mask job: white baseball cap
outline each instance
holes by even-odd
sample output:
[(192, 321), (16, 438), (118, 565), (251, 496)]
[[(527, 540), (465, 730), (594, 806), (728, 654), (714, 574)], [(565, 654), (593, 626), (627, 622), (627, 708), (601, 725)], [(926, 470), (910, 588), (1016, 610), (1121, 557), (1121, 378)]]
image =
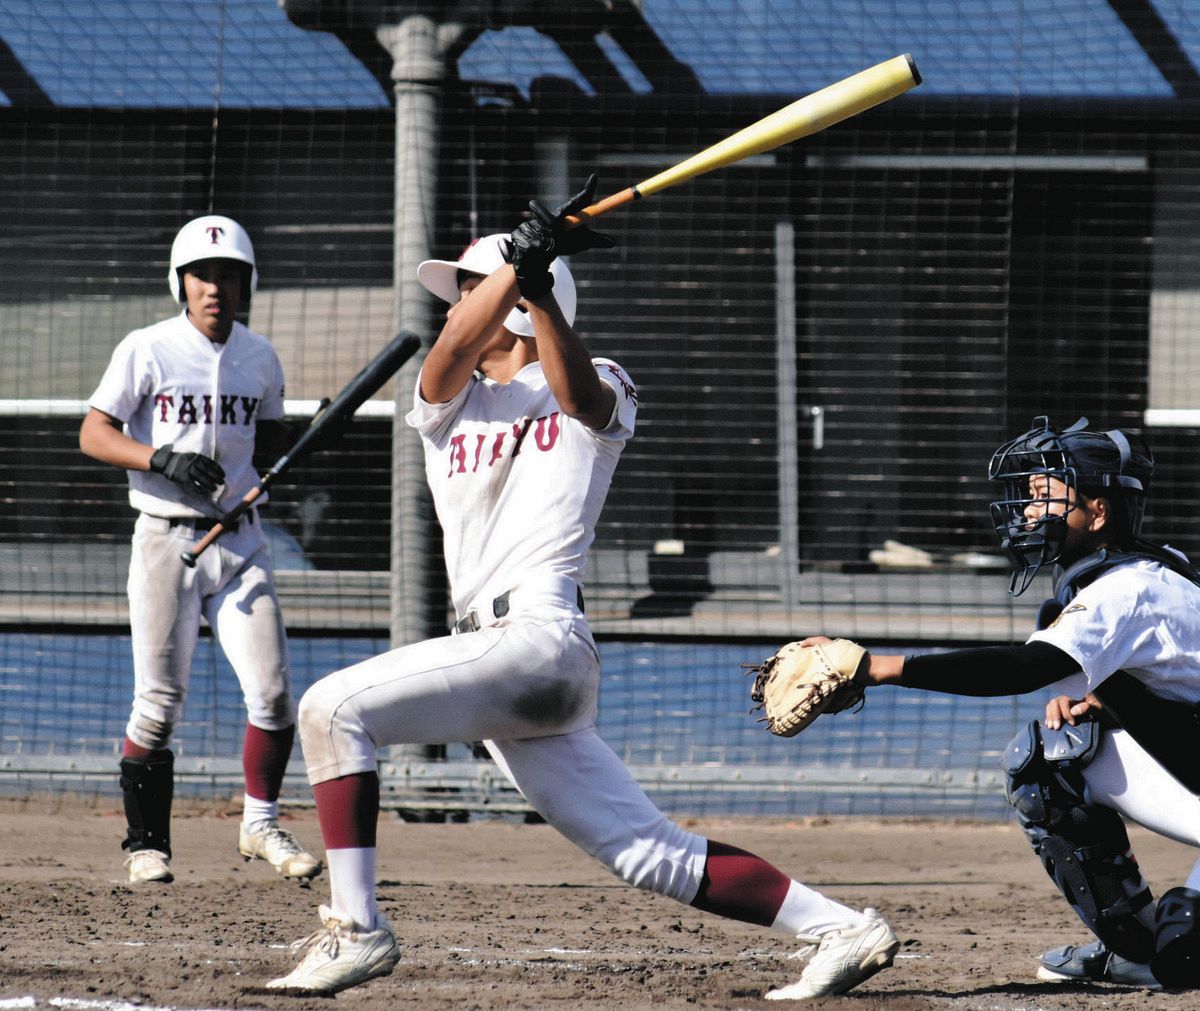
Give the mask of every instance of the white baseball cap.
[[(434, 295), (452, 305), (460, 301), (458, 274), (460, 270), (487, 276), (508, 262), (505, 255), (509, 240), (509, 233), (496, 233), (472, 240), (457, 261), (439, 260), (426, 260), (419, 265), (417, 273), (419, 282)], [(553, 261), (550, 268), (554, 281), (553, 294), (567, 322), (574, 324), (577, 298), (573, 278), (567, 265), (560, 258)], [(533, 327), (527, 313), (515, 307), (506, 318), (504, 324), (506, 329), (521, 336), (533, 336)]]
[(169, 261), (168, 282), (173, 298), (177, 301), (186, 301), (180, 280), (180, 270), (192, 263), (207, 259), (230, 259), (249, 266), (249, 290), (242, 293), (247, 300), (256, 290), (258, 277), (252, 243), (244, 228), (234, 220), (220, 215), (207, 215), (188, 222), (178, 232), (173, 242)]

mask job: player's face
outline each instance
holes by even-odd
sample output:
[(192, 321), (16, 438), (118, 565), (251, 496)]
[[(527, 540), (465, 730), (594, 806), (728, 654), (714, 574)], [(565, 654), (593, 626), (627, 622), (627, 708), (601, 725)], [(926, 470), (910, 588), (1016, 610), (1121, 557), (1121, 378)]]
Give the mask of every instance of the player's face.
[(1064, 555), (1070, 553), (1075, 547), (1093, 539), (1102, 529), (1106, 520), (1107, 500), (1089, 498), (1057, 478), (1047, 475), (1032, 475), (1029, 480), (1029, 495), (1031, 500), (1023, 512), (1031, 526), (1046, 516), (1064, 516), (1067, 527)]
[(230, 259), (206, 259), (187, 265), (182, 272), (188, 315), (193, 325), (212, 341), (222, 342), (228, 338), (241, 303), (243, 267)]

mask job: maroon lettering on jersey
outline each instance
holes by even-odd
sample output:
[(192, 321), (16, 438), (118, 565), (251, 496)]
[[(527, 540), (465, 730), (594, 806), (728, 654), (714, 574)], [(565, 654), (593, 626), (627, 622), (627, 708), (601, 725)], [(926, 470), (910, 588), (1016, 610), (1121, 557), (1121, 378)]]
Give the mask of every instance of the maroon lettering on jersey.
[(531, 419), (526, 419), (520, 424), (513, 423), (512, 428), (512, 433), (515, 441), (512, 456), (514, 458), (519, 455), (525, 437), (529, 430), (531, 423)]
[(227, 424), (237, 424), (237, 415), (236, 410), (239, 399), (237, 395), (232, 395), (220, 394), (220, 422), (222, 425)]
[(486, 433), (478, 433), (476, 437), (476, 444), (472, 472), (477, 471), (479, 466), (483, 448), (486, 440)]
[(239, 398), (244, 412), (243, 424), (249, 425), (253, 419), (254, 413), (259, 403), (259, 398), (243, 396)]
[(554, 412), (548, 416), (539, 417), (536, 421), (535, 430), (535, 444), (540, 451), (545, 452), (552, 449), (557, 440), (559, 432), (559, 412)]
[(506, 436), (506, 432), (502, 430), (496, 434), (493, 444), (491, 455), (488, 464), (489, 468), (495, 465), (496, 462), (501, 459), (503, 451), (503, 447)]
[(637, 403), (637, 395), (635, 387), (631, 384), (617, 367), (610, 363), (604, 363), (604, 367), (614, 376), (621, 387), (626, 399)]
[(465, 434), (459, 434), (452, 437), (450, 441), (450, 468), (448, 478), (456, 473), (466, 473)]
[(181, 398), (177, 420), (177, 424), (196, 424), (198, 419), (197, 409), (193, 395), (189, 394), (183, 394)]
[(155, 394), (154, 401), (158, 408), (159, 416), (159, 420), (164, 423), (168, 421), (168, 408), (174, 406), (174, 397), (166, 394)]
[(204, 423), (207, 425), (211, 424), (213, 419), (213, 411), (212, 396), (209, 394), (203, 394), (203, 403)]

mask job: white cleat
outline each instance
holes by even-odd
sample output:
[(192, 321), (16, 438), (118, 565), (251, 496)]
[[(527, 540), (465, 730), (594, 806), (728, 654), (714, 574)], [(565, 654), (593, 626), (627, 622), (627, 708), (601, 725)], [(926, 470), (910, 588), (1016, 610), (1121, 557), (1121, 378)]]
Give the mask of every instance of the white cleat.
[(900, 943), (887, 923), (876, 910), (869, 908), (863, 911), (868, 921), (860, 926), (851, 926), (831, 931), (822, 935), (799, 935), (807, 945), (790, 957), (809, 960), (797, 983), (767, 992), (767, 1000), (801, 1000), (822, 996), (843, 994), (881, 970), (891, 965)]
[(375, 978), (389, 975), (399, 961), (400, 953), (392, 931), (384, 919), (378, 915), (375, 929), (371, 931), (356, 930), (354, 922), (336, 919), (328, 907), (321, 905), (318, 911), (324, 926), (291, 946), (295, 953), (306, 952), (301, 962), (289, 975), (268, 981), (267, 988), (306, 994), (332, 994)]
[(275, 823), (264, 823), (258, 831), (249, 832), (244, 824), (240, 826), (238, 849), (244, 860), (263, 859), (278, 871), (285, 878), (305, 880), (313, 878), (319, 874), (323, 866), (320, 860), (303, 849), (291, 832), (281, 828)]
[(170, 883), (175, 879), (170, 867), (170, 857), (164, 852), (152, 849), (134, 851), (125, 860), (129, 875), (129, 883), (134, 884), (150, 882)]

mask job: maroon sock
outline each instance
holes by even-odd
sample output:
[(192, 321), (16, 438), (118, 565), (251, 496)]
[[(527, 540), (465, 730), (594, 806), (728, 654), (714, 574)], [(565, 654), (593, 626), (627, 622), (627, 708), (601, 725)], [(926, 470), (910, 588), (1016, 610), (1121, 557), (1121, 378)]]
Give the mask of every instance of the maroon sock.
[(709, 840), (707, 858), (700, 887), (691, 906), (732, 919), (769, 927), (774, 921), (791, 885), (791, 879), (761, 858), (732, 846)]
[(243, 764), (246, 795), (256, 799), (272, 802), (278, 800), (285, 772), (292, 750), (295, 733), (295, 725), (281, 730), (265, 730), (247, 723), (244, 739)]
[(325, 849), (374, 848), (376, 844), (380, 789), (378, 774), (371, 772), (350, 775), (316, 784), (313, 789)]

